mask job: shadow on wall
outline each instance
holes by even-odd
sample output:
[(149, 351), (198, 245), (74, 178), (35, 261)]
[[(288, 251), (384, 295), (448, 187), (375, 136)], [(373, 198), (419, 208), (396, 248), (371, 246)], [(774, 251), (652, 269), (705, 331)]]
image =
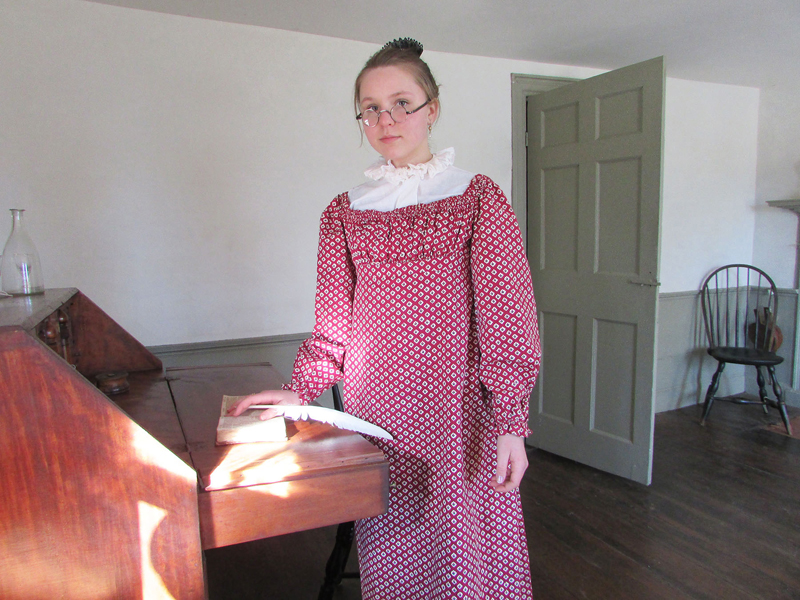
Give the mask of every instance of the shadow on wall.
[[(655, 411), (662, 412), (702, 403), (711, 378), (717, 367), (717, 362), (707, 354), (707, 342), (704, 327), (699, 292), (686, 292), (660, 294), (657, 323), (658, 331)], [(745, 388), (744, 367), (729, 364), (721, 381), (719, 393), (725, 395), (742, 392)]]

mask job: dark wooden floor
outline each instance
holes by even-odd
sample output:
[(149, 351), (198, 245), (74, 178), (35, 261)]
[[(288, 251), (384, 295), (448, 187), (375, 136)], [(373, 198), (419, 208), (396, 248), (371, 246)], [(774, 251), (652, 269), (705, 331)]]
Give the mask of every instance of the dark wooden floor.
[[(771, 431), (765, 425), (779, 421), (775, 410), (765, 417), (759, 407), (716, 403), (705, 428), (700, 427), (697, 407), (663, 413), (656, 416), (653, 483), (648, 488), (534, 449), (522, 489), (535, 598), (542, 600), (591, 599), (800, 599), (800, 441)], [(210, 600), (315, 600), (323, 575), (324, 565), (333, 542), (336, 528), (328, 528), (206, 552)], [(361, 599), (357, 580), (345, 581), (336, 598), (350, 600)]]

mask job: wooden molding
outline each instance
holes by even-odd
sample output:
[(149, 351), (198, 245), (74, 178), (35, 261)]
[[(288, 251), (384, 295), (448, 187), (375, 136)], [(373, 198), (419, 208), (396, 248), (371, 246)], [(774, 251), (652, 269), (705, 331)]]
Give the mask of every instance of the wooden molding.
[(800, 216), (800, 199), (795, 199), (793, 200), (781, 200), (767, 201), (767, 205), (777, 208), (783, 208), (794, 212)]

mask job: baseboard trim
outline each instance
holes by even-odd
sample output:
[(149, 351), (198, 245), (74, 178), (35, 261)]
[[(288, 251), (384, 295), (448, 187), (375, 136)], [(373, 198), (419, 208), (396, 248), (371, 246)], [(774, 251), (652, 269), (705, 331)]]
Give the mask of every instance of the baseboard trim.
[(209, 341), (203, 342), (154, 346), (147, 348), (160, 359), (166, 368), (270, 362), (286, 379), (291, 373), (297, 350), (301, 343), (309, 337), (310, 333), (297, 333), (271, 336)]
[(699, 290), (689, 290), (687, 291), (679, 291), (673, 292), (659, 293), (659, 299), (688, 298), (695, 298), (699, 296)]
[[(152, 346), (147, 348), (160, 359), (166, 368), (261, 363), (268, 362), (280, 373), (284, 380), (288, 381), (291, 374), (298, 347), (309, 337), (311, 333), (296, 333), (280, 335), (179, 344)], [(316, 400), (324, 406), (332, 407), (334, 402), (329, 390)]]
[(267, 348), (273, 346), (283, 346), (287, 344), (299, 344), (309, 337), (310, 333), (297, 333), (260, 337), (210, 341), (202, 342), (153, 346), (147, 347), (151, 352), (160, 358), (178, 356), (186, 356), (214, 352), (223, 352), (233, 350), (238, 351), (257, 348)]

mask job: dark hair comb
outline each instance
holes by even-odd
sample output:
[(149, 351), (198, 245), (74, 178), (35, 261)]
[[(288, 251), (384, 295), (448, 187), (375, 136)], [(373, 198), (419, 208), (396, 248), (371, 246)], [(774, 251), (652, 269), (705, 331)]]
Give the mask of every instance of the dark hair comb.
[(419, 42), (411, 38), (398, 38), (384, 45), (381, 50), (385, 50), (388, 48), (393, 48), (401, 50), (413, 50), (418, 56), (422, 54), (423, 50), (423, 45)]

